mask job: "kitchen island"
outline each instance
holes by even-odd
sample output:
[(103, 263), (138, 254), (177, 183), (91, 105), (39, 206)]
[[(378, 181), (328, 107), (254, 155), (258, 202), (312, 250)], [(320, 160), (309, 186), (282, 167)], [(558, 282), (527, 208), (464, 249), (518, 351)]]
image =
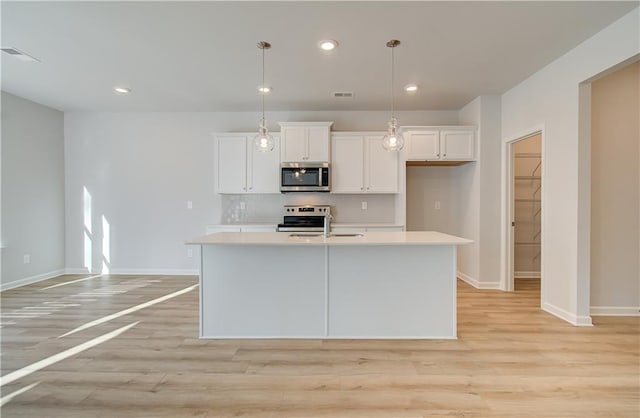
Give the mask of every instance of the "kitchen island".
[(200, 296), (200, 337), (208, 338), (456, 338), (456, 247), (473, 241), (441, 233), (429, 232), (371, 232), (346, 236), (309, 236), (304, 234), (223, 232), (196, 238), (187, 243), (201, 246)]

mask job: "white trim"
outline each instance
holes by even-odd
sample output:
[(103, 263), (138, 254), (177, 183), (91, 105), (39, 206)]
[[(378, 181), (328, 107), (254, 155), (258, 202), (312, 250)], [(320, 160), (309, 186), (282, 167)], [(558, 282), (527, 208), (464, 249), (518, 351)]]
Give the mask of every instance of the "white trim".
[(198, 276), (200, 272), (199, 269), (145, 269), (125, 268), (120, 269), (113, 269), (108, 273), (103, 273), (103, 275), (159, 275)]
[[(501, 263), (500, 290), (514, 291), (514, 258), (512, 241), (514, 241), (513, 230), (511, 224), (513, 217), (513, 194), (512, 185), (513, 167), (512, 148), (517, 141), (530, 137), (539, 133), (541, 136), (542, 172), (541, 219), (541, 248), (543, 252), (546, 224), (546, 189), (544, 185), (544, 177), (546, 170), (547, 159), (545, 153), (545, 127), (543, 122), (503, 138), (501, 153), (501, 236)], [(546, 285), (541, 279), (541, 300), (546, 300)], [(541, 271), (545, 271), (544, 262), (545, 258), (543, 254), (541, 261)]]
[(65, 274), (65, 268), (29, 277), (5, 283), (0, 284), (0, 292), (3, 291), (12, 289), (34, 283), (46, 280), (53, 278), (58, 277)]
[(289, 339), (295, 340), (302, 339), (345, 340), (343, 339), (353, 340), (457, 340), (458, 336), (444, 336), (432, 335), (426, 336), (422, 335), (418, 336), (392, 336), (386, 335), (382, 336), (378, 335), (354, 336), (343, 335), (331, 336), (315, 335), (311, 334), (311, 335), (243, 335), (226, 335), (202, 336), (199, 338), (208, 340), (217, 339)]
[(625, 307), (613, 306), (591, 306), (590, 311), (591, 316), (627, 316), (636, 317), (640, 316), (640, 306), (629, 306)]
[(545, 311), (576, 326), (593, 326), (592, 321), (590, 316), (577, 316), (563, 309), (553, 305), (545, 301), (540, 308)]
[(472, 286), (477, 289), (489, 289), (500, 290), (500, 282), (481, 282), (457, 270), (457, 277)]
[(541, 275), (540, 271), (515, 271), (514, 273), (514, 277), (516, 278), (525, 279), (540, 279)]
[[(85, 268), (66, 268), (65, 270), (65, 274), (81, 274), (85, 275), (88, 274), (92, 274), (92, 273), (89, 269)], [(99, 273), (94, 273), (97, 274)]]

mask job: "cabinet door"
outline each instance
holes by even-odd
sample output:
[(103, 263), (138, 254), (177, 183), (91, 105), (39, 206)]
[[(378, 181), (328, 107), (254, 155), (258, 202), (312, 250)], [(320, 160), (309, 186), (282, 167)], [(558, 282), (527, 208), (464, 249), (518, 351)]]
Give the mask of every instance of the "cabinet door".
[(409, 132), (408, 145), (408, 160), (436, 160), (440, 159), (439, 141), (440, 135), (440, 130), (424, 130), (422, 131), (417, 131)]
[(474, 159), (474, 132), (470, 130), (443, 130), (440, 132), (441, 150), (441, 158), (444, 160), (454, 160), (461, 161)]
[(279, 184), (279, 166), (280, 140), (279, 136), (274, 135), (275, 145), (273, 151), (267, 152), (263, 152), (256, 150), (253, 146), (253, 141), (250, 137), (247, 142), (247, 193), (259, 193), (263, 194), (272, 193), (280, 193)]
[(247, 140), (245, 136), (221, 136), (217, 138), (218, 153), (217, 151), (217, 189), (218, 193), (224, 193), (233, 194), (246, 192), (246, 146)]
[(365, 137), (366, 150), (365, 155), (365, 191), (369, 193), (398, 193), (398, 165), (399, 153), (385, 150), (382, 145), (382, 141), (383, 137), (375, 136)]
[(329, 127), (309, 127), (307, 134), (308, 134), (307, 139), (308, 143), (307, 150), (307, 160), (315, 162), (329, 162)]
[(363, 177), (364, 156), (363, 149), (363, 140), (362, 136), (345, 136), (333, 135), (332, 140), (331, 186), (331, 193), (360, 193), (364, 192)]
[(307, 127), (288, 127), (282, 128), (281, 132), (282, 162), (301, 162), (306, 161), (308, 156), (307, 143)]

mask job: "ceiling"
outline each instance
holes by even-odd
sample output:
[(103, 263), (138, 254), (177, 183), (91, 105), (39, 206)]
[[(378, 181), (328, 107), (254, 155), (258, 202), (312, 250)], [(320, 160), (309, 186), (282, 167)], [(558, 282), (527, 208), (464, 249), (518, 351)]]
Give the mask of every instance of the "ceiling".
[[(253, 111), (260, 108), (261, 54), (255, 43), (264, 39), (273, 45), (265, 54), (265, 79), (274, 91), (265, 97), (266, 110), (384, 110), (390, 108), (391, 50), (384, 45), (393, 37), (403, 42), (395, 50), (395, 102), (398, 110), (457, 110), (480, 94), (501, 94), (639, 5), (638, 1), (500, 2), (439, 2), (425, 1), (397, 2), (366, 1), (350, 2), (273, 2), (269, 1), (179, 2), (18, 2), (2, 1), (2, 48), (15, 47), (37, 58), (41, 62), (23, 62), (2, 52), (2, 90), (60, 110), (139, 111)], [(318, 49), (317, 42), (328, 38), (337, 40), (340, 46), (329, 54)], [(406, 94), (401, 87), (410, 82), (420, 85), (418, 93)], [(132, 88), (130, 95), (115, 95), (113, 89), (117, 84)], [(333, 92), (354, 91), (354, 98), (333, 98)]]

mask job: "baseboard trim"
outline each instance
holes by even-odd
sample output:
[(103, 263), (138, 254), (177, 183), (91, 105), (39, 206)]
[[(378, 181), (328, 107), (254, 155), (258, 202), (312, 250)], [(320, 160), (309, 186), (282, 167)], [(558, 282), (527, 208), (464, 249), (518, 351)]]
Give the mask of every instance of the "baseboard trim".
[(197, 276), (200, 274), (198, 269), (191, 270), (193, 269), (143, 269), (123, 268), (121, 269), (113, 269), (108, 273), (104, 274), (123, 275), (165, 275), (188, 276)]
[(29, 277), (5, 283), (0, 284), (0, 292), (35, 283), (57, 277), (66, 274), (66, 270), (64, 269), (57, 270)]
[(542, 310), (543, 310), (573, 325), (578, 326), (593, 326), (592, 320), (590, 316), (578, 316), (571, 313), (563, 309), (549, 303), (545, 302), (542, 305)]
[[(65, 270), (65, 274), (80, 274), (84, 275), (89, 274), (93, 274), (86, 268), (66, 268)], [(94, 274), (99, 274), (97, 273), (96, 273)]]
[(631, 306), (631, 307), (605, 306), (592, 306), (590, 309), (590, 314), (593, 316), (625, 316), (636, 317), (640, 316), (640, 307), (636, 306), (636, 307)]
[(500, 282), (481, 282), (457, 270), (457, 277), (477, 289), (483, 289), (500, 290)]
[(514, 278), (527, 279), (538, 279), (542, 278), (540, 272), (534, 271), (518, 271), (514, 272)]

